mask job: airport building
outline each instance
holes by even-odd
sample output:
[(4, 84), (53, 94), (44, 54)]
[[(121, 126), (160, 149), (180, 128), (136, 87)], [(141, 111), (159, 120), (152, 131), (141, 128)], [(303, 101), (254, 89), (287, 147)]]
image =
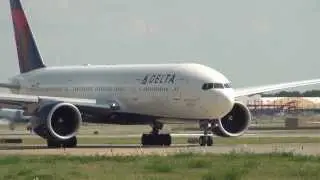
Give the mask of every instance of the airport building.
[(278, 113), (297, 114), (295, 113), (310, 112), (319, 113), (320, 111), (320, 97), (263, 97), (256, 95), (258, 96), (249, 97), (245, 97), (239, 100), (242, 102), (246, 104), (254, 115), (274, 115)]
[(320, 127), (320, 97), (262, 97), (259, 95), (249, 97), (244, 97), (239, 100), (248, 106), (252, 114), (253, 118), (252, 126), (256, 126), (285, 127), (289, 129), (293, 129), (301, 127), (314, 127), (312, 128)]

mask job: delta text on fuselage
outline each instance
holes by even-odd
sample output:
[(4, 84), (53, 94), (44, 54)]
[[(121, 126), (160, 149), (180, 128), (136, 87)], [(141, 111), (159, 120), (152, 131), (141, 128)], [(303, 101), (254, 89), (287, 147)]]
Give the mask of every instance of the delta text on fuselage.
[(174, 84), (175, 82), (176, 77), (175, 73), (149, 73), (144, 76), (145, 77), (141, 80), (141, 84)]

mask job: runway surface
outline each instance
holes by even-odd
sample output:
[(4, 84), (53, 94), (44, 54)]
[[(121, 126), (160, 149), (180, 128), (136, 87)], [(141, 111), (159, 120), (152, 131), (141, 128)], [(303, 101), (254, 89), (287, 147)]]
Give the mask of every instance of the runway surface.
[(217, 153), (217, 154), (233, 152), (245, 152), (260, 153), (283, 152), (291, 152), (299, 154), (310, 155), (320, 155), (320, 148), (319, 144), (315, 143), (306, 143), (302, 144), (292, 143), (288, 144), (260, 144), (238, 145), (217, 145), (210, 147), (201, 147), (197, 145), (174, 145), (170, 147), (142, 147), (138, 145), (80, 145), (76, 148), (58, 149), (48, 149), (43, 145), (16, 146), (16, 147), (11, 146), (7, 148), (3, 148), (0, 151), (1, 155), (66, 155), (132, 155), (148, 155), (152, 154), (161, 155), (166, 155), (174, 153), (185, 152), (208, 153)]
[[(241, 144), (235, 145), (215, 144), (211, 147), (201, 147), (196, 144), (175, 144), (169, 147), (143, 147), (139, 145), (129, 144), (120, 144), (115, 145), (107, 144), (80, 144), (77, 148), (61, 149), (47, 149), (45, 145), (0, 145), (0, 155), (13, 154), (36, 155), (137, 155), (158, 154), (163, 155), (181, 152), (195, 152), (199, 153), (203, 152), (218, 153), (241, 152), (267, 153), (276, 152), (292, 152), (300, 154), (316, 155), (320, 155), (320, 144), (316, 143), (285, 143), (281, 144), (277, 143), (278, 144)], [(320, 137), (320, 130), (274, 130), (276, 131), (269, 130), (267, 131), (248, 131), (243, 137)], [(132, 135), (115, 135), (111, 136), (103, 135), (82, 135), (78, 137), (107, 137), (111, 138), (130, 137), (140, 137), (141, 135), (134, 134)], [(183, 136), (192, 137), (201, 135), (197, 132), (188, 132), (184, 134), (174, 134), (174, 136)], [(2, 137), (19, 137), (23, 136), (23, 138), (30, 137), (30, 138), (34, 137), (27, 134), (21, 135), (16, 134), (14, 135), (5, 135), (1, 134)]]
[[(320, 137), (320, 129), (313, 129), (309, 130), (250, 130), (248, 131), (242, 136), (239, 138), (252, 137)], [(142, 134), (121, 134), (113, 135), (103, 134), (99, 135), (87, 134), (81, 134), (76, 137), (97, 138), (128, 138), (133, 137), (140, 138)], [(3, 132), (0, 132), (0, 137), (15, 138), (33, 138), (36, 136), (31, 134), (25, 133), (25, 131), (21, 132), (14, 132), (7, 131)], [(198, 137), (204, 133), (200, 131), (186, 131), (182, 133), (172, 133), (171, 135), (174, 137)]]

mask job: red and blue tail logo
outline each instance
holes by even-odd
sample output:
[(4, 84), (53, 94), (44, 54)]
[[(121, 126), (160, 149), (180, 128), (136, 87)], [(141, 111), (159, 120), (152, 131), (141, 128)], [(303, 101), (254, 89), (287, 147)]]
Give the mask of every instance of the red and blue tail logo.
[(28, 72), (32, 70), (45, 67), (45, 66), (40, 55), (35, 42), (31, 31), (27, 20), (24, 12), (22, 8), (20, 0), (10, 0), (11, 11), (14, 31), (16, 44), (19, 63), (20, 73), (23, 73)]

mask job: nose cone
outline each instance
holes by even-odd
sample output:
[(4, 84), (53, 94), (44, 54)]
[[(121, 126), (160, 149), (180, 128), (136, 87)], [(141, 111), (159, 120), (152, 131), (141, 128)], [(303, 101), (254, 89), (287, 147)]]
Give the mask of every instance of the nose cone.
[(214, 118), (219, 118), (223, 117), (232, 110), (234, 103), (234, 92), (231, 88), (229, 89), (225, 89), (217, 91), (216, 90), (213, 94), (214, 98), (213, 98), (215, 102), (211, 104), (212, 108), (211, 112), (213, 113)]

